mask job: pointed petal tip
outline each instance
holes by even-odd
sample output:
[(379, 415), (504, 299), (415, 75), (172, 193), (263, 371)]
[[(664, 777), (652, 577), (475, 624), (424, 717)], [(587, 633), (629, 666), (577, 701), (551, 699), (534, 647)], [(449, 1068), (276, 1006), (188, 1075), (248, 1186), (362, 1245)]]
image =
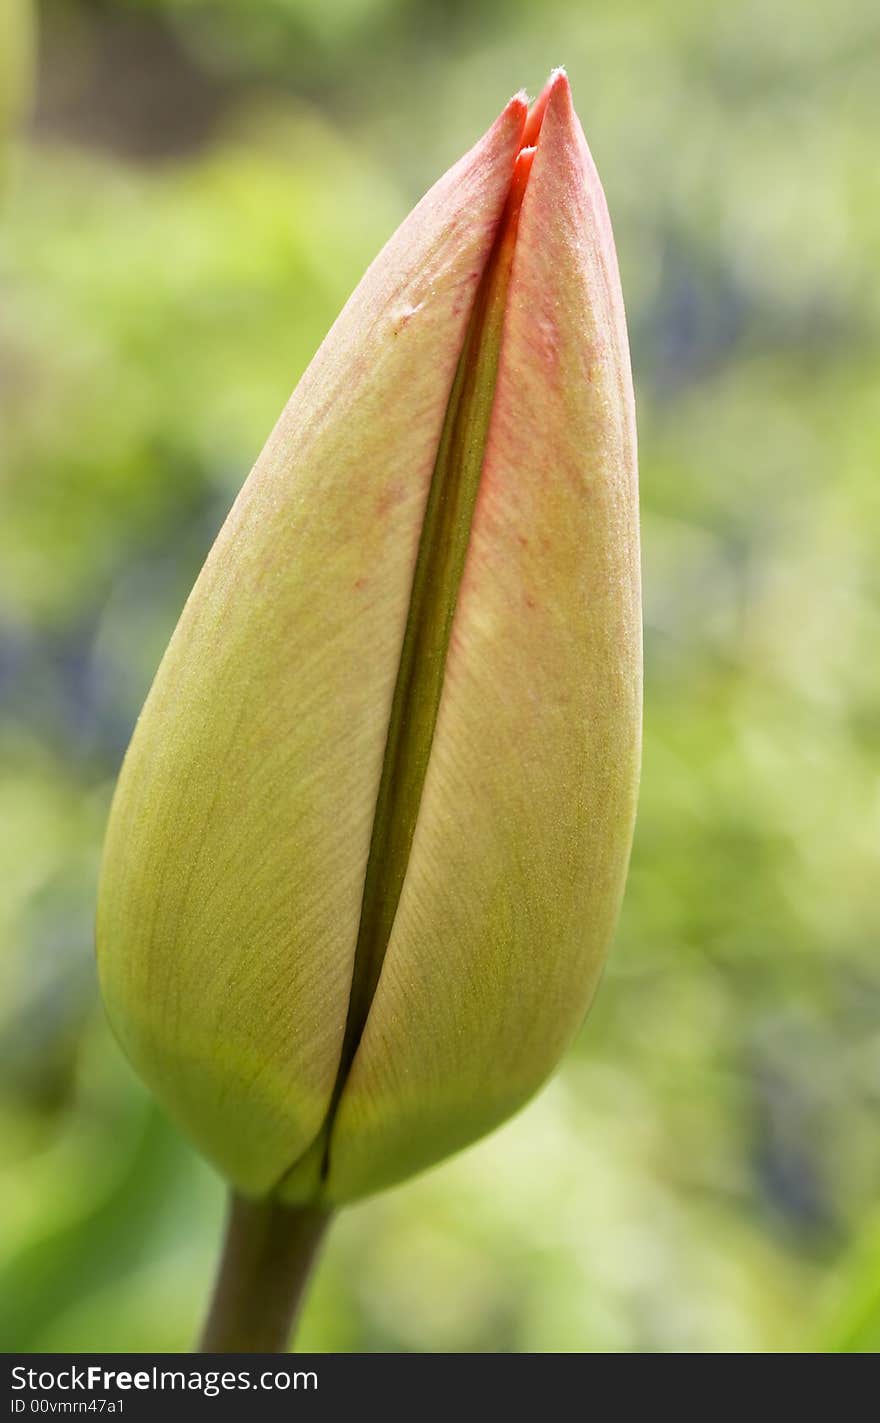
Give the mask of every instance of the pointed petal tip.
[(488, 141), (492, 145), (499, 144), (506, 149), (508, 144), (522, 145), (522, 137), (529, 113), (528, 99), (524, 91), (517, 91), (506, 104), (480, 142)]
[(529, 110), (529, 101), (525, 90), (521, 89), (511, 97), (498, 119), (499, 124), (513, 124), (522, 132), (527, 121)]
[(541, 95), (530, 110), (526, 128), (527, 141), (537, 142), (537, 133), (552, 128), (564, 137), (563, 142), (572, 142), (577, 146), (586, 146), (582, 127), (574, 105), (570, 82), (565, 69), (560, 67), (553, 70)]
[(565, 67), (557, 67), (551, 73), (541, 97), (544, 102), (544, 108), (551, 106), (555, 108), (565, 107), (572, 108), (573, 102), (570, 84)]
[(548, 106), (552, 100), (554, 107), (566, 101), (571, 105), (571, 92), (566, 70), (560, 66), (552, 70), (547, 81), (538, 97), (530, 106), (523, 137), (523, 143), (533, 145), (537, 143)]
[(531, 105), (533, 111), (539, 108), (543, 111), (551, 95), (557, 90), (570, 90), (570, 85), (565, 66), (556, 66), (551, 71), (537, 98)]

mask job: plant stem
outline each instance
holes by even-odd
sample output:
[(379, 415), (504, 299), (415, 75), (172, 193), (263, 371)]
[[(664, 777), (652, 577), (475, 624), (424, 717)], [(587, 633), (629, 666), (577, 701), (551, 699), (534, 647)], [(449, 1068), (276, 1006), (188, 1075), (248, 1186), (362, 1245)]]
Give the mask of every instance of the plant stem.
[(331, 1216), (328, 1211), (312, 1206), (288, 1208), (273, 1198), (252, 1201), (232, 1193), (222, 1258), (206, 1323), (198, 1348), (203, 1353), (284, 1352), (300, 1308), (316, 1257)]

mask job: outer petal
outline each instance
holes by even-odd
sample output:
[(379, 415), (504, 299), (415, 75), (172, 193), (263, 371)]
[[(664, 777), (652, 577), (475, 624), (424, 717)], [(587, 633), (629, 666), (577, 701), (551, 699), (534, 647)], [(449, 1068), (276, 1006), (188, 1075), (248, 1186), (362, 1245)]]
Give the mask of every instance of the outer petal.
[(525, 103), (516, 98), (480, 143), (425, 196), (370, 268), (294, 393), (206, 562), (157, 675), (125, 761), (111, 817), (102, 876), (98, 931), (102, 985), (111, 1020), (135, 1066), (198, 1146), (246, 1192), (267, 1190), (308, 1146), (327, 1111), (340, 1052), (372, 817), (421, 521), (448, 395), (474, 295), (504, 202), (525, 118)]
[(519, 226), (489, 440), (429, 766), (407, 875), (376, 995), (340, 1106), (331, 1143), (328, 1194), (339, 1201), (385, 1186), (469, 1143), (518, 1108), (546, 1077), (584, 1018), (618, 912), (632, 835), (639, 759), (641, 641), (634, 408), (621, 292), (607, 210), (563, 74), (554, 79)]

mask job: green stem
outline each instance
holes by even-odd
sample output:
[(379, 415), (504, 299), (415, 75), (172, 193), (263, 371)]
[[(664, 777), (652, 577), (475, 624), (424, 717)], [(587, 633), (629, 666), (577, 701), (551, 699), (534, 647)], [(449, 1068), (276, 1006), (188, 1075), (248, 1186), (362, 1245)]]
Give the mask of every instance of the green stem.
[(305, 1293), (322, 1239), (331, 1218), (328, 1211), (311, 1206), (286, 1207), (272, 1197), (254, 1201), (232, 1194), (222, 1258), (206, 1323), (198, 1348), (201, 1353), (268, 1353), (285, 1351)]

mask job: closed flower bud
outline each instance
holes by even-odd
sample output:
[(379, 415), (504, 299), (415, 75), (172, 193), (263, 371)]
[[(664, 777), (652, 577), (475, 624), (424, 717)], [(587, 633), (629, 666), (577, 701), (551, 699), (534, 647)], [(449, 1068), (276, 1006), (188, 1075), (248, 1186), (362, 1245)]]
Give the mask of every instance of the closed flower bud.
[(170, 1113), (243, 1194), (339, 1204), (395, 1182), (475, 1140), (517, 1109), (549, 1075), (583, 1019), (601, 970), (621, 899), (633, 828), (640, 728), (640, 612), (634, 407), (622, 300), (608, 210), (561, 71), (531, 110), (515, 97), (486, 135), (418, 204), (367, 272), (294, 392), (206, 561), (163, 660), (132, 739), (113, 804), (102, 874), (98, 930), (100, 976), (110, 1018), (127, 1054)]

